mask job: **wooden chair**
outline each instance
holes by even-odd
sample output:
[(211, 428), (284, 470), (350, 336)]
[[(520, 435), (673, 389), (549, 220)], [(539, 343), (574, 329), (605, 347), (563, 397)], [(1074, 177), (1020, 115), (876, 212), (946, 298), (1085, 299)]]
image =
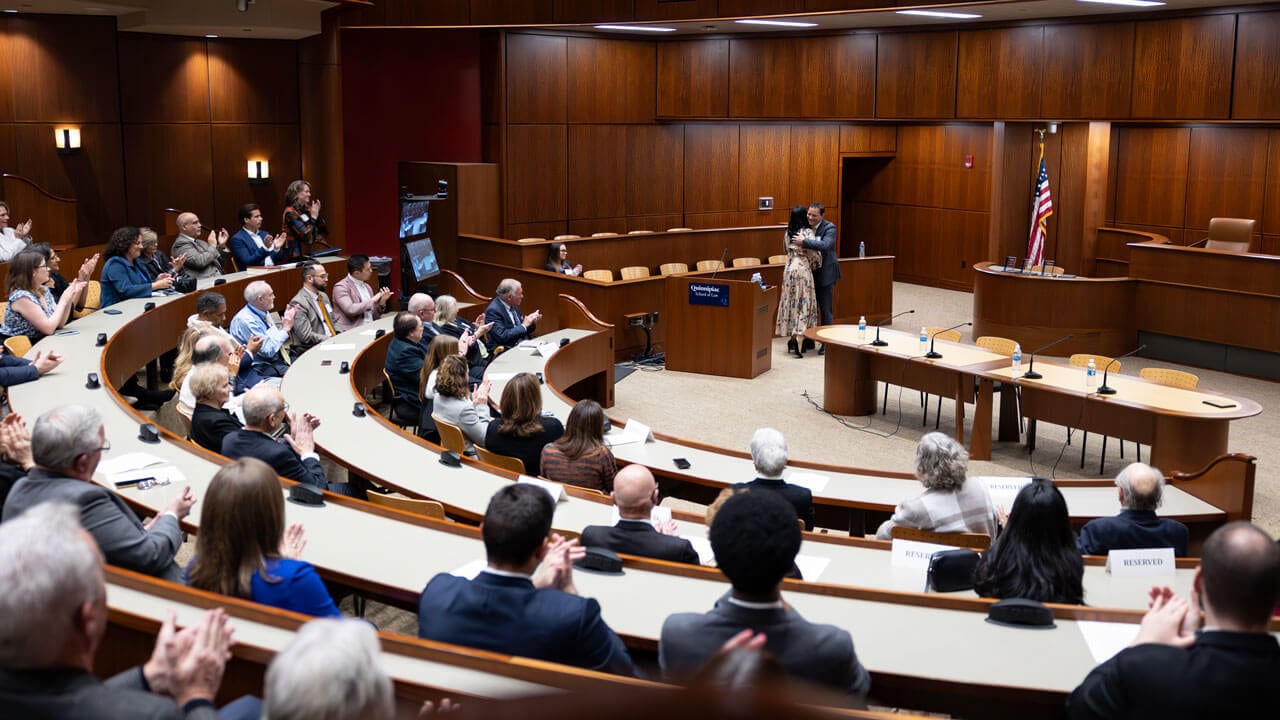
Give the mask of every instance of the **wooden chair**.
[(84, 292), (84, 301), (82, 309), (72, 309), (72, 318), (81, 318), (93, 313), (101, 309), (101, 283), (96, 280), (90, 280)]
[(1187, 389), (1194, 389), (1198, 387), (1198, 376), (1192, 373), (1166, 368), (1151, 367), (1139, 370), (1139, 377), (1166, 386)]
[(416, 433), (416, 427), (420, 418), (420, 414), (415, 414), (405, 402), (396, 397), (394, 389), (388, 371), (384, 368), (382, 373), (384, 382), (384, 397), (388, 399), (388, 419), (401, 428)]
[(522, 243), (526, 243), (545, 242), (547, 238), (537, 237), (526, 237), (522, 238), (518, 238), (518, 242)]
[(623, 280), (638, 279), (650, 277), (650, 272), (648, 267), (642, 266), (627, 266), (620, 269), (620, 275)]
[(17, 335), (7, 338), (4, 342), (5, 346), (11, 354), (17, 357), (24, 357), (30, 350), (32, 346), (30, 338), (25, 335)]
[(183, 437), (189, 440), (190, 436), (192, 417), (191, 411), (189, 411), (179, 402), (175, 400), (174, 405), (175, 410), (183, 427), (184, 432)]
[(368, 501), (375, 505), (391, 508), (422, 517), (443, 520), (447, 519), (443, 505), (438, 501), (422, 499), (400, 497), (378, 493), (368, 493)]
[(905, 526), (893, 526), (891, 533), (892, 538), (969, 548), (982, 551), (988, 549), (991, 543), (991, 537), (984, 533), (957, 532), (949, 533), (942, 533)]
[(448, 450), (455, 452), (461, 455), (465, 454), (466, 448), (466, 439), (460, 427), (441, 418), (433, 414), (432, 419), (434, 420), (441, 439), (441, 446)]
[(578, 239), (582, 236), (575, 234), (563, 234), (561, 235), (557, 235), (552, 239), (557, 242), (572, 239)]
[(600, 237), (610, 237), (617, 236), (619, 233), (609, 232), (595, 232), (597, 233), (592, 233), (591, 237), (595, 238)]
[(1255, 219), (1231, 218), (1211, 218), (1208, 233), (1204, 246), (1207, 249), (1241, 253), (1249, 252), (1257, 223)]
[[(931, 341), (934, 339), (952, 342), (960, 342), (962, 338), (961, 331), (954, 329), (945, 329), (941, 327), (927, 326), (926, 332)], [(929, 397), (928, 393), (921, 393), (923, 411), (922, 426), (927, 425), (927, 416)], [(940, 428), (940, 412), (943, 398), (939, 397), (935, 412), (935, 429)]]
[(698, 271), (715, 271), (723, 269), (723, 263), (719, 260), (701, 260), (696, 263), (696, 267)]
[(761, 265), (761, 261), (759, 258), (751, 257), (741, 257), (732, 259), (732, 267), (738, 268), (739, 267), (748, 267)]
[(603, 269), (601, 270), (588, 270), (583, 273), (583, 278), (603, 282), (613, 282), (613, 275), (611, 270)]
[(692, 228), (686, 227), (675, 227), (673, 228), (668, 228), (667, 232), (685, 232), (692, 231)]
[(626, 234), (631, 235), (653, 234), (656, 231), (650, 230), (631, 230)]
[(483, 463), (511, 471), (520, 474), (525, 474), (525, 467), (523, 462), (520, 458), (498, 454), (487, 450), (477, 445), (476, 450), (478, 459)]
[(686, 263), (674, 262), (672, 263), (664, 263), (659, 266), (659, 271), (661, 276), (666, 276), (677, 273), (686, 273), (690, 270)]
[(768, 261), (769, 264), (781, 264), (785, 265), (787, 258), (787, 254), (781, 254), (779, 255), (773, 255), (769, 256)]
[[(1072, 354), (1068, 360), (1070, 366), (1086, 368), (1090, 360), (1093, 360), (1098, 374), (1099, 383), (1109, 365), (1111, 371), (1120, 372), (1122, 363), (1108, 356), (1084, 353)], [(1104, 434), (1102, 445), (1099, 469), (1099, 475), (1103, 473), (1105, 465), (1105, 455), (1107, 443), (1107, 438)], [(1084, 467), (1085, 454), (1087, 441), (1087, 432), (1082, 432), (1080, 468)], [(1124, 458), (1124, 442), (1120, 439), (1120, 457)], [(1068, 444), (1070, 444), (1073, 429), (1068, 428)]]

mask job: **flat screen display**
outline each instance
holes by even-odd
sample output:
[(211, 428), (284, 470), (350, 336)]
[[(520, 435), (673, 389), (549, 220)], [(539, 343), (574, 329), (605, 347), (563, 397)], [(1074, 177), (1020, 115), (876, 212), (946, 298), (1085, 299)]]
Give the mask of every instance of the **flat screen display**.
[(404, 243), (406, 251), (416, 281), (422, 282), (439, 274), (440, 270), (435, 252), (430, 238), (424, 238)]
[(428, 200), (402, 202), (400, 206), (400, 239), (427, 233), (429, 201)]

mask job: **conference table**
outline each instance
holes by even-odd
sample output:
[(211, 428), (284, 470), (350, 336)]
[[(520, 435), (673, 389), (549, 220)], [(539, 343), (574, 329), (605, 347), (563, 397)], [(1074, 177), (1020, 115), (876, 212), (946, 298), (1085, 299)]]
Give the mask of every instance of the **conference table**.
[[(1052, 709), (1104, 654), (1095, 637), (1098, 627), (1125, 638), (1135, 632), (1140, 611), (1060, 606), (1058, 628), (1051, 633), (1019, 631), (983, 623), (985, 600), (787, 581), (787, 600), (809, 620), (834, 624), (851, 631), (863, 662), (876, 674), (877, 697), (918, 708), (913, 690), (928, 685), (950, 708), (972, 696), (974, 686), (984, 686), (982, 702), (1003, 701)], [(110, 388), (85, 389), (87, 373), (105, 373), (112, 361), (93, 341), (99, 331), (111, 337), (107, 350), (147, 354), (166, 340), (130, 332), (176, 320), (166, 315), (187, 310), (171, 296), (153, 299), (160, 307), (145, 312), (145, 300), (128, 300), (113, 306), (118, 315), (99, 312), (75, 322), (73, 334), (49, 336), (36, 345), (38, 351), (58, 350), (67, 358), (59, 368), (35, 382), (11, 388), (12, 405), (32, 420), (43, 410), (69, 401), (91, 405), (103, 415), (111, 458), (145, 452), (164, 463), (153, 471), (174, 477), (172, 485), (118, 491), (144, 513), (155, 513), (187, 486), (200, 499), (223, 459), (165, 431), (157, 444), (139, 440), (138, 424), (146, 418), (130, 408)], [(286, 503), (286, 521), (302, 523), (309, 543), (304, 558), (314, 564), (325, 578), (410, 608), (426, 581), (436, 573), (474, 569), (485, 557), (477, 528), (376, 508), (358, 500), (328, 495), (322, 508)], [(601, 602), (606, 621), (634, 647), (654, 648), (663, 619), (674, 612), (707, 610), (728, 588), (722, 577), (708, 569), (629, 559), (624, 574), (576, 573), (578, 589)], [(398, 467), (399, 475), (436, 478), (455, 472), (431, 461), (428, 452)], [(385, 455), (386, 434), (368, 426), (359, 431), (365, 454)], [(325, 351), (314, 351), (318, 367), (333, 374), (325, 380), (341, 385), (339, 351), (328, 356), (336, 362), (324, 367)], [(316, 392), (314, 384), (297, 410), (313, 411), (319, 398), (340, 392)], [(351, 403), (344, 402), (341, 414), (323, 416), (320, 436), (343, 415), (354, 418)], [(235, 293), (251, 276), (233, 276), (225, 291), (235, 308)], [(345, 345), (366, 330), (361, 328), (328, 342)], [(200, 503), (185, 524), (198, 532)], [(124, 611), (131, 601), (125, 595), (113, 601)], [(94, 480), (110, 488), (110, 480), (100, 471)], [(1056, 658), (1051, 667), (1040, 661), (1047, 654)], [(1089, 625), (1094, 619), (1107, 622), (1106, 626)]]
[[(875, 411), (877, 380), (951, 398), (956, 402), (956, 438), (964, 443), (964, 403), (975, 402), (970, 455), (978, 460), (990, 459), (993, 387), (995, 382), (1021, 389), (1021, 414), (1028, 417), (1151, 446), (1151, 463), (1165, 471), (1195, 471), (1228, 452), (1229, 422), (1261, 413), (1261, 406), (1254, 400), (1204, 390), (1169, 387), (1134, 377), (1110, 372), (1108, 382), (1117, 392), (1106, 396), (1086, 387), (1085, 369), (1036, 358), (1035, 370), (1044, 376), (1038, 380), (1024, 377), (1025, 370), (1012, 368), (1008, 357), (970, 345), (939, 340), (933, 343), (942, 356), (937, 359), (926, 358), (917, 335), (891, 329), (880, 330), (886, 346), (875, 347), (871, 332), (860, 338), (856, 327), (839, 325), (811, 329), (805, 334), (827, 344), (824, 372), (824, 408), (839, 415), (866, 415)], [(1002, 421), (1001, 439), (1017, 434)], [(1011, 402), (1011, 393), (1003, 393), (1002, 402)]]

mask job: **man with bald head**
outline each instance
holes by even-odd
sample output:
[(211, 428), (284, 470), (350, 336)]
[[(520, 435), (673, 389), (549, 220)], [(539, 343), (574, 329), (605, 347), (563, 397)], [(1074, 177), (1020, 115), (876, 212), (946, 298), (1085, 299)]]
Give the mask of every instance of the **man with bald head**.
[(1280, 717), (1280, 693), (1276, 693), (1276, 681), (1280, 676), (1280, 643), (1268, 632), (1269, 622), (1280, 597), (1280, 546), (1262, 530), (1247, 522), (1232, 522), (1216, 530), (1206, 541), (1189, 600), (1177, 596), (1167, 587), (1151, 588), (1151, 606), (1132, 645), (1093, 670), (1067, 700), (1067, 714), (1072, 720), (1098, 718), (1181, 718)]
[(581, 544), (588, 547), (601, 547), (616, 552), (674, 562), (699, 564), (699, 557), (689, 541), (676, 536), (676, 524), (670, 520), (655, 525), (650, 521), (651, 512), (658, 499), (658, 490), (653, 476), (647, 467), (634, 463), (619, 470), (613, 480), (614, 489), (611, 495), (621, 518), (614, 526), (588, 526), (582, 531)]
[(1177, 557), (1186, 557), (1189, 532), (1184, 524), (1173, 519), (1157, 517), (1155, 510), (1161, 505), (1164, 476), (1159, 470), (1143, 463), (1131, 463), (1116, 478), (1119, 500), (1123, 509), (1118, 516), (1094, 519), (1083, 526), (1078, 538), (1078, 545), (1082, 554), (1103, 555), (1114, 549), (1135, 549), (1173, 547)]
[(214, 277), (222, 274), (222, 255), (228, 252), (227, 246), (229, 237), (228, 231), (224, 228), (220, 232), (210, 229), (207, 241), (200, 238), (203, 227), (199, 218), (195, 213), (185, 212), (178, 215), (177, 222), (179, 234), (170, 251), (173, 257), (185, 256), (184, 267), (187, 273), (198, 278)]

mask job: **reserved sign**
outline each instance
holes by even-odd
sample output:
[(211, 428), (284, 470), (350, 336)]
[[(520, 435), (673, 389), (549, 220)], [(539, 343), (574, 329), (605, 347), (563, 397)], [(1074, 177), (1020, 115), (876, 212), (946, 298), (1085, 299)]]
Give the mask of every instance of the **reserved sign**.
[(1123, 550), (1113, 550), (1108, 553), (1107, 569), (1110, 574), (1119, 577), (1141, 577), (1174, 575), (1176, 571), (1174, 548), (1159, 548)]
[(935, 552), (958, 549), (954, 546), (901, 539), (893, 539), (891, 547), (891, 567), (928, 568), (931, 557)]
[(688, 302), (692, 305), (700, 305), (724, 307), (729, 307), (729, 285), (720, 283), (691, 282), (688, 287)]
[(1023, 487), (1031, 482), (1031, 477), (1006, 477), (980, 476), (979, 478), (986, 486), (994, 507), (1003, 508), (1007, 511), (1011, 510), (1014, 500)]

